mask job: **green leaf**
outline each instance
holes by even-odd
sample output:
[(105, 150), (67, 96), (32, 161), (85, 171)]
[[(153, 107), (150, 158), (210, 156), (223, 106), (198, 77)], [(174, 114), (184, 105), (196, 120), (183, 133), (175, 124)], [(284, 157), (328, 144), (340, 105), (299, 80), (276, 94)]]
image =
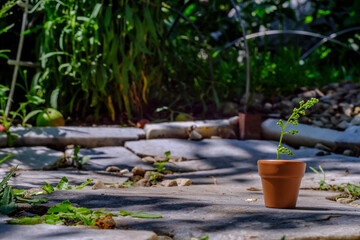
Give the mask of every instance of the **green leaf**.
[(8, 181), (12, 176), (17, 169), (18, 168), (18, 164), (2, 181), (0, 184), (0, 189), (4, 188), (7, 184)]
[(7, 220), (8, 225), (9, 224), (26, 225), (33, 225), (42, 223), (42, 221), (41, 216), (36, 216), (32, 217), (26, 217), (18, 219), (13, 219)]
[(162, 218), (162, 216), (158, 214), (149, 213), (141, 211), (139, 212), (133, 213), (130, 215), (131, 217), (140, 218), (146, 218), (155, 219)]
[(6, 186), (3, 193), (2, 197), (0, 201), (0, 213), (7, 215), (15, 211), (16, 207), (15, 201), (14, 194), (13, 190), (11, 186)]
[(120, 212), (119, 215), (122, 216), (127, 216), (132, 214), (132, 212), (125, 211), (123, 210), (118, 211)]
[(41, 110), (35, 110), (30, 112), (26, 115), (26, 116), (23, 121), (23, 125), (26, 124), (27, 121), (34, 116), (43, 111)]
[(304, 24), (307, 24), (312, 22), (313, 20), (313, 16), (309, 15), (310, 16), (306, 16), (304, 22)]
[(68, 185), (68, 181), (67, 177), (63, 176), (57, 185), (56, 188), (60, 190), (68, 190), (73, 188), (69, 186)]
[(81, 184), (80, 186), (76, 187), (76, 189), (81, 189), (90, 184), (93, 180), (94, 179), (87, 179), (87, 182)]
[(58, 103), (57, 105), (58, 101), (58, 98), (60, 90), (61, 89), (57, 88), (56, 89), (52, 91), (50, 98), (50, 104), (52, 108), (57, 109)]
[(51, 207), (47, 212), (49, 214), (53, 213), (68, 212), (72, 211), (74, 208), (71, 204), (69, 200), (66, 200), (61, 203), (57, 205)]
[(205, 238), (201, 238), (198, 240), (209, 240), (209, 237), (207, 236), (203, 237)]
[(14, 195), (16, 196), (17, 195), (22, 195), (28, 191), (21, 189), (22, 190), (16, 189), (12, 190), (14, 191)]
[(53, 193), (54, 192), (54, 188), (48, 183), (45, 181), (45, 186), (41, 188), (44, 190), (49, 194)]
[(102, 5), (103, 4), (97, 3), (95, 6), (93, 11), (90, 17), (91, 19), (92, 17), (92, 19), (97, 17), (101, 9)]
[(69, 53), (63, 52), (49, 52), (51, 53), (44, 54), (40, 59), (40, 60), (44, 60), (50, 57), (58, 55), (62, 55), (71, 56)]
[(45, 203), (49, 201), (49, 199), (44, 197), (34, 198), (25, 198), (18, 196), (16, 196), (17, 201), (19, 202), (33, 204), (40, 204)]
[(54, 225), (63, 223), (63, 220), (61, 220), (60, 216), (55, 214), (49, 214), (51, 215), (47, 215), (44, 217), (44, 221), (47, 225), (48, 224)]
[[(16, 156), (17, 155), (11, 154), (10, 154), (6, 156), (0, 160), (0, 164), (1, 163), (8, 159), (8, 158)], [(0, 186), (1, 188), (1, 184)]]

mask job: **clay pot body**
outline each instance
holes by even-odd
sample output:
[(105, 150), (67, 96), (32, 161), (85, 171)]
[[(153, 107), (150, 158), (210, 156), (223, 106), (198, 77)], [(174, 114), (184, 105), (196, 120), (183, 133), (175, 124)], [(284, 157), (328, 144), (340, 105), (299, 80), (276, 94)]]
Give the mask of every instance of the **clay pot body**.
[(304, 175), (306, 168), (306, 164), (305, 162), (289, 160), (258, 160), (258, 171), (262, 181), (263, 190), (265, 205), (265, 207), (274, 208), (295, 208), (298, 196), (301, 180)]

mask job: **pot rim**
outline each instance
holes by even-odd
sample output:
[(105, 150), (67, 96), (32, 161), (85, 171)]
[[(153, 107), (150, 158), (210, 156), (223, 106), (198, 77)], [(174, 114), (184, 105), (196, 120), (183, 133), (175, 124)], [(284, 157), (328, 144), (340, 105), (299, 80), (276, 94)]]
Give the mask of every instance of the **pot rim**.
[(280, 163), (305, 163), (304, 161), (292, 160), (285, 160), (269, 159), (260, 159), (262, 160), (258, 160), (258, 162), (263, 163), (275, 163), (273, 164)]

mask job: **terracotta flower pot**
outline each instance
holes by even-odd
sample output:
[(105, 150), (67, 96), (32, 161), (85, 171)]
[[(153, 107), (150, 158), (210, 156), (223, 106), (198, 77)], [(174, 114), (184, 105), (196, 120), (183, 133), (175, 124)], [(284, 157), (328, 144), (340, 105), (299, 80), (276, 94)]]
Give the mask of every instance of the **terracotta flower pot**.
[(298, 196), (301, 180), (304, 175), (306, 167), (306, 163), (305, 162), (289, 160), (258, 160), (258, 171), (262, 181), (263, 191), (264, 196), (265, 206), (271, 208), (295, 208)]

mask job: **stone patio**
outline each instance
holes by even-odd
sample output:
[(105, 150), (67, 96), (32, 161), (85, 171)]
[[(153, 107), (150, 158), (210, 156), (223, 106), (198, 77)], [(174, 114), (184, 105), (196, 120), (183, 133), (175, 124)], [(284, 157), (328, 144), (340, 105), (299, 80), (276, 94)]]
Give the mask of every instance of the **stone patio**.
[[(77, 138), (74, 127), (70, 133), (60, 136), (47, 138), (47, 133), (34, 139), (34, 133), (27, 132), (21, 136), (20, 147), (0, 149), (0, 158), (11, 152), (17, 155), (1, 163), (0, 178), (4, 177), (14, 165), (20, 164), (18, 175), (10, 179), (9, 184), (24, 189), (44, 186), (44, 180), (54, 187), (62, 176), (67, 176), (70, 185), (78, 185), (90, 178), (97, 182), (121, 184), (133, 175), (105, 172), (106, 168), (110, 166), (131, 170), (135, 165), (147, 170), (153, 169), (152, 165), (140, 160), (146, 156), (164, 156), (165, 151), (170, 151), (172, 157), (182, 157), (183, 161), (166, 164), (166, 168), (174, 173), (165, 175), (165, 179), (187, 178), (192, 180), (192, 185), (185, 187), (145, 187), (94, 189), (90, 185), (81, 190), (58, 190), (47, 196), (50, 200), (45, 206), (50, 206), (69, 199), (76, 206), (86, 207), (94, 210), (106, 208), (110, 212), (117, 213), (121, 210), (132, 211), (144, 211), (163, 215), (161, 219), (140, 219), (128, 217), (115, 217), (116, 230), (101, 230), (78, 227), (55, 226), (43, 224), (32, 226), (18, 226), (5, 224), (6, 216), (0, 218), (0, 239), (140, 239), (198, 239), (208, 236), (210, 240), (235, 239), (281, 239), (284, 235), (287, 239), (359, 239), (360, 209), (355, 205), (339, 203), (325, 199), (338, 194), (334, 192), (318, 191), (310, 190), (318, 187), (319, 177), (308, 168), (322, 166), (326, 174), (326, 181), (331, 184), (351, 183), (359, 185), (360, 173), (359, 158), (331, 153), (320, 149), (301, 147), (297, 149), (292, 148), (294, 156), (284, 158), (306, 161), (307, 165), (306, 175), (303, 179), (296, 209), (275, 209), (265, 208), (256, 163), (258, 159), (275, 159), (277, 142), (269, 140), (206, 139), (199, 141), (192, 141), (184, 139), (143, 139), (146, 134), (143, 130), (130, 128), (122, 130), (107, 128), (107, 133), (112, 133), (112, 140), (106, 141), (106, 133), (97, 135), (100, 130), (89, 130), (86, 134), (95, 141), (87, 140), (83, 132)], [(71, 168), (48, 171), (40, 170), (54, 163), (63, 157), (72, 155), (72, 150), (60, 151), (45, 147), (54, 145), (55, 141), (62, 141), (61, 146), (84, 143), (85, 147), (81, 148), (79, 156), (87, 156), (91, 158), (82, 170)], [(332, 138), (328, 138), (332, 145), (337, 143)], [(35, 143), (42, 145), (34, 147)]]

